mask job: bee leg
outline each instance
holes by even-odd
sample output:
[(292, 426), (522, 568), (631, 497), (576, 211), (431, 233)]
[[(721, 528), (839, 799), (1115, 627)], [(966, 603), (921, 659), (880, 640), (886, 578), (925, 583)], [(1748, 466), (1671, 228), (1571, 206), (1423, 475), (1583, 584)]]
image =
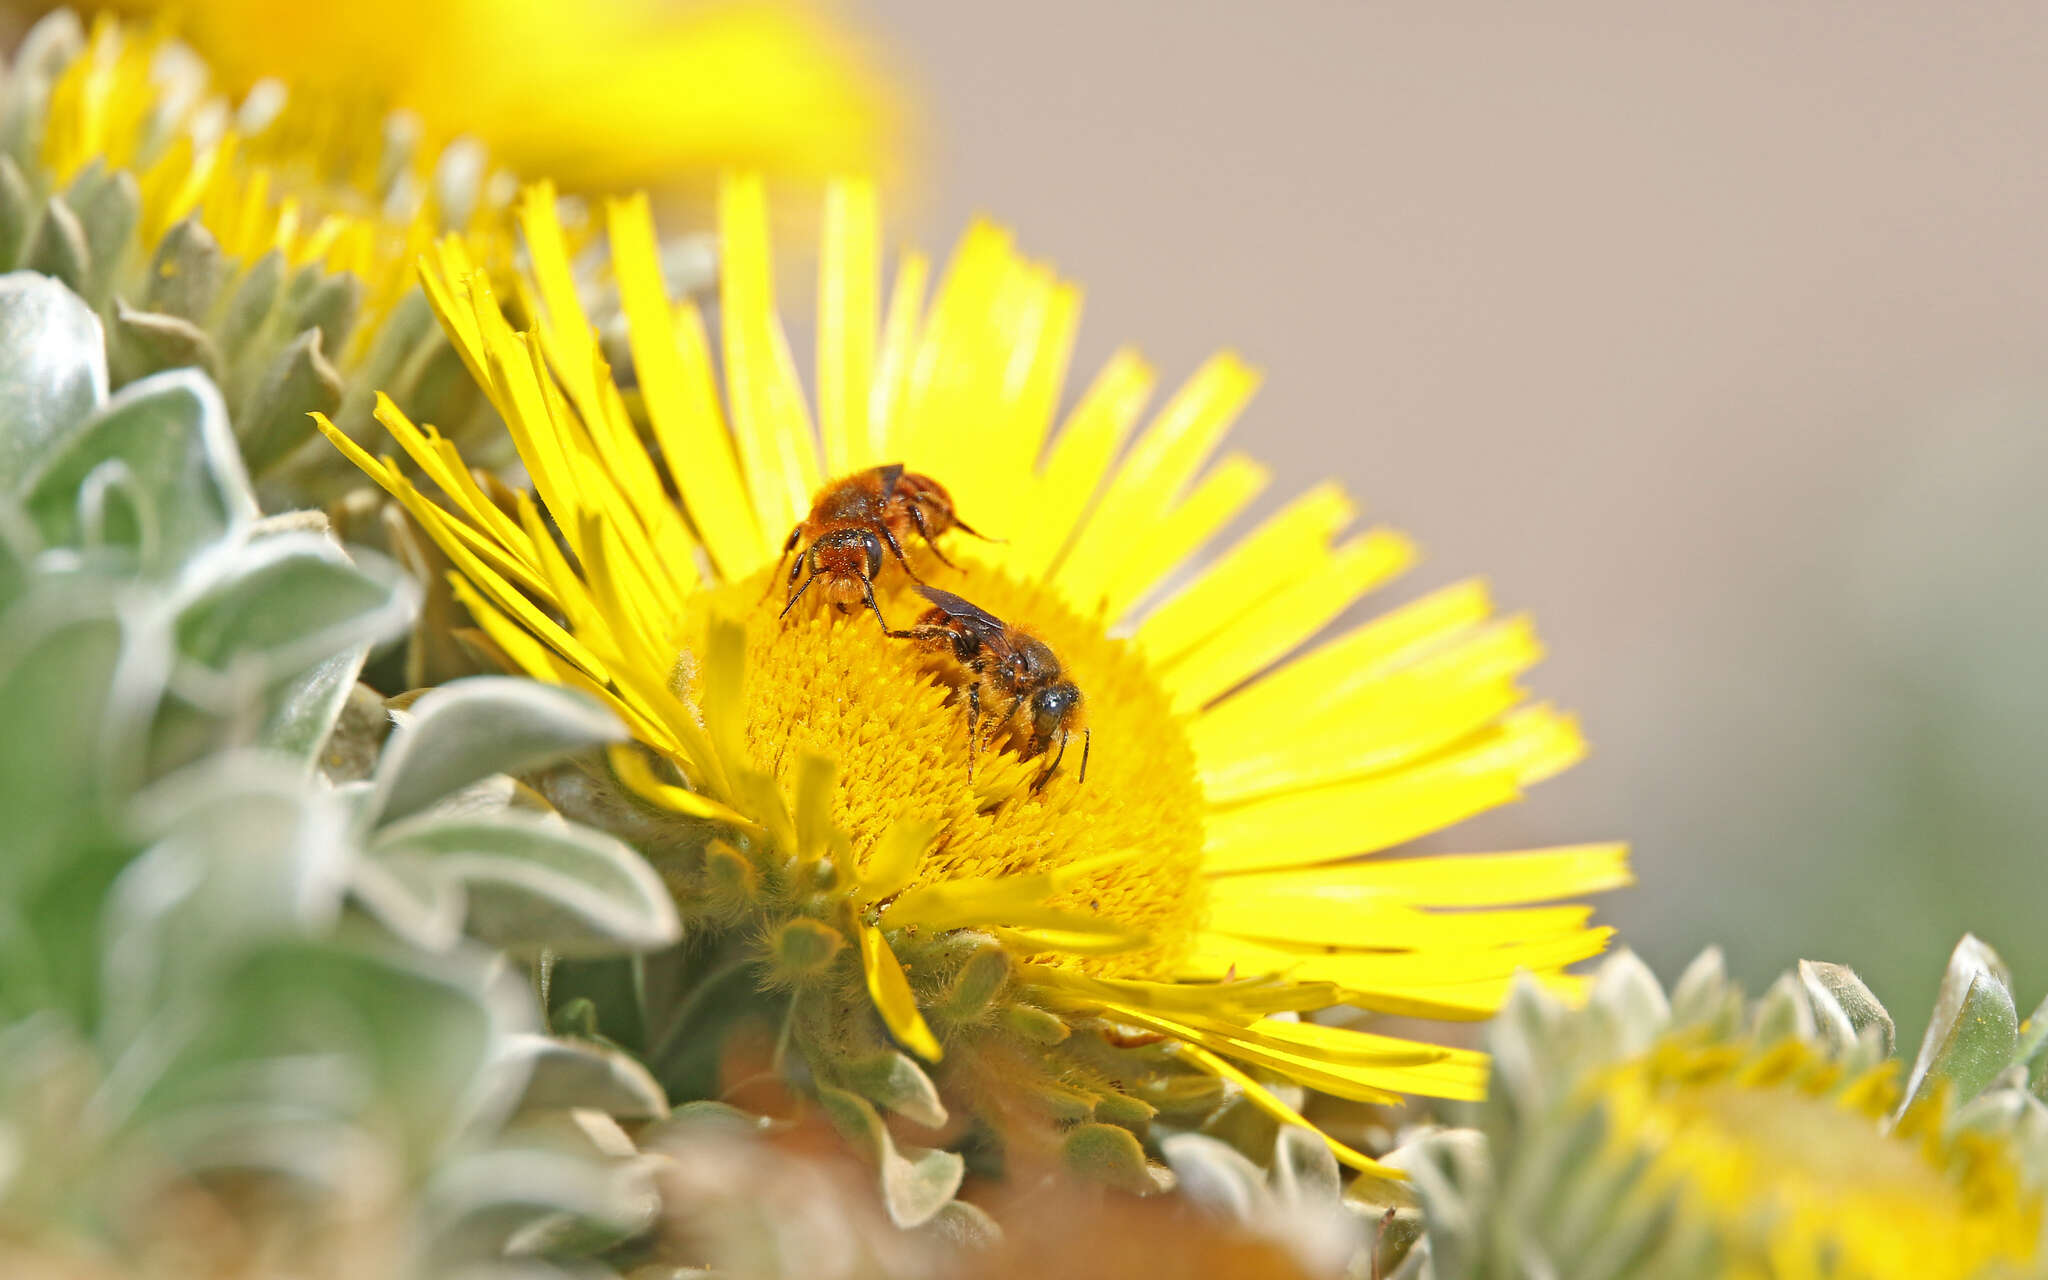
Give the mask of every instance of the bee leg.
[[(799, 542), (803, 527), (801, 523), (793, 528), (783, 547), (776, 566), (776, 573), (769, 576), (762, 598), (767, 599), (771, 595), (776, 579), (780, 574), (783, 563), (796, 548)], [(794, 582), (796, 566), (793, 566), (789, 581)], [(800, 567), (801, 558), (797, 563)]]
[[(1013, 697), (1001, 717), (990, 717), (987, 722), (988, 727), (983, 737), (982, 746), (986, 748), (999, 730), (1010, 723), (1023, 700), (1021, 693)], [(1022, 758), (1030, 758), (1028, 754)]]
[(819, 575), (814, 573), (805, 578), (803, 582), (788, 599), (778, 617), (785, 617)]
[(921, 504), (912, 503), (909, 507), (911, 517), (920, 534), (935, 556), (949, 568), (958, 568), (938, 546), (932, 534)]
[(980, 683), (978, 679), (968, 685), (969, 719), (969, 750), (968, 775), (970, 782), (974, 779), (979, 744), (980, 696)]
[(875, 615), (885, 635), (895, 635), (878, 607), (872, 588), (872, 584), (870, 580), (862, 578), (862, 590), (864, 603)]
[(1078, 782), (1085, 783), (1087, 769), (1092, 743), (1092, 732), (1090, 728), (1084, 727), (1084, 745), (1079, 774)]
[(924, 580), (911, 567), (900, 543), (892, 532), (883, 523), (873, 527), (879, 530), (884, 541), (891, 552), (903, 567), (907, 575), (915, 582), (922, 584)]

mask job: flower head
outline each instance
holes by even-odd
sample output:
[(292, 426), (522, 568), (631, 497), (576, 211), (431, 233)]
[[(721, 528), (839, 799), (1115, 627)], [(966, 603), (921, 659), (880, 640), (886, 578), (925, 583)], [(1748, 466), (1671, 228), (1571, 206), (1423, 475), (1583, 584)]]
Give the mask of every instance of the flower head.
[(1753, 1003), (1727, 981), (1717, 951), (1702, 956), (1666, 997), (1643, 964), (1625, 952), (1603, 965), (1585, 1008), (1567, 1011), (1533, 990), (1518, 991), (1491, 1030), (1496, 1075), (1476, 1133), (1445, 1131), (1397, 1158), (1416, 1169), (1434, 1274), (1453, 1280), (1540, 1268), (1556, 1274), (1802, 1280), (2040, 1275), (2046, 1262), (2043, 1170), (2048, 1168), (2048, 1113), (2037, 1098), (2040, 1037), (2016, 1038), (2007, 974), (1981, 942), (1963, 940), (1913, 1071), (1891, 1056), (1892, 1018), (1850, 970), (1806, 962)]
[[(825, 1084), (852, 1081), (870, 1003), (895, 1040), (981, 1109), (1047, 1122), (1133, 1124), (1200, 1091), (1158, 1082), (1218, 1078), (1290, 1122), (1299, 1113), (1263, 1081), (1280, 1080), (1371, 1103), (1407, 1094), (1475, 1098), (1486, 1068), (1478, 1054), (1294, 1019), (1340, 1003), (1399, 1014), (1483, 1018), (1518, 968), (1570, 989), (1564, 967), (1597, 953), (1607, 937), (1587, 908), (1533, 904), (1624, 884), (1623, 851), (1610, 845), (1461, 857), (1366, 858), (1513, 798), (1572, 762), (1582, 747), (1572, 722), (1525, 704), (1515, 677), (1538, 657), (1527, 623), (1495, 620), (1483, 588), (1459, 584), (1292, 656), (1410, 562), (1409, 542), (1386, 530), (1347, 533), (1354, 511), (1341, 493), (1324, 487), (1295, 499), (1222, 553), (1184, 577), (1187, 561), (1252, 502), (1267, 474), (1254, 460), (1213, 454), (1257, 377), (1234, 356), (1202, 367), (1140, 427), (1153, 375), (1134, 354), (1116, 355), (1063, 416), (1058, 412), (1080, 303), (1075, 291), (985, 223), (968, 231), (927, 304), (928, 260), (908, 253), (883, 305), (876, 209), (871, 190), (848, 183), (827, 193), (817, 315), (816, 426), (776, 309), (764, 199), (758, 180), (737, 179), (720, 192), (719, 343), (692, 300), (668, 296), (647, 204), (613, 202), (606, 211), (612, 265), (630, 334), (631, 378), (614, 379), (575, 287), (552, 192), (531, 190), (519, 207), (530, 264), (518, 287), (537, 324), (521, 334), (459, 239), (440, 244), (425, 269), (428, 294), (511, 431), (536, 488), (495, 496), (471, 478), (455, 448), (386, 400), (377, 415), (442, 496), (431, 499), (392, 462), (328, 434), (388, 490), (405, 502), (458, 567), (458, 592), (508, 664), (609, 703), (644, 747), (614, 754), (617, 775), (636, 795), (697, 834), (694, 848), (653, 851), (696, 918), (744, 940), (736, 962), (798, 988), (787, 1025)], [(778, 553), (832, 478), (893, 462), (937, 480), (988, 539), (909, 546), (908, 563), (929, 584), (1032, 629), (1080, 688), (1092, 748), (1085, 782), (1071, 754), (1049, 780), (1020, 733), (993, 737), (972, 772), (959, 685), (865, 610), (850, 615), (802, 598), (784, 616)], [(905, 565), (871, 572), (877, 611), (905, 630), (926, 606)], [(1117, 1140), (1086, 1124), (1072, 1145), (1112, 1163)]]
[(848, 33), (819, 8), (793, 0), (443, 0), (428, 4), (373, 0), (347, 5), (283, 6), (263, 0), (114, 0), (113, 7), (132, 13), (160, 12), (217, 68), (237, 93), (274, 77), (298, 93), (375, 115), (399, 107), (417, 116), (430, 138), (472, 137), (520, 172), (545, 173), (577, 189), (659, 184), (737, 164), (810, 175), (891, 164), (904, 110)]
[(415, 122), (268, 85), (233, 104), (208, 93), (209, 69), (182, 45), (102, 16), (87, 34), (62, 10), (40, 23), (18, 50), (0, 128), (6, 146), (0, 194), (13, 235), (0, 242), (0, 265), (28, 267), (55, 276), (92, 303), (106, 329), (110, 372), (117, 384), (166, 368), (198, 366), (216, 380), (227, 399), (245, 460), (257, 480), (293, 503), (325, 495), (319, 472), (342, 475), (329, 448), (314, 441), (307, 412), (322, 409), (351, 429), (368, 429), (371, 388), (386, 388), (430, 408), (454, 432), (496, 423), (466, 379), (417, 288), (414, 261), (441, 233), (462, 232), (487, 266), (510, 263), (509, 198), (494, 195), (485, 157), (473, 144), (429, 148)]

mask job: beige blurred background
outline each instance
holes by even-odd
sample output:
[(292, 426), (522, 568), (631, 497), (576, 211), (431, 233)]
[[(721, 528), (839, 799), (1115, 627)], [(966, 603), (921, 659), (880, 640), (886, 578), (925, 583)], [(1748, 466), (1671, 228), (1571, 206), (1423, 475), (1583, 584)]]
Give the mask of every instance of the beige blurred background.
[(1514, 811), (1461, 834), (1463, 844), (1627, 836), (1637, 844), (1642, 887), (1612, 899), (1606, 913), (1666, 976), (1711, 941), (1755, 984), (1802, 955), (1855, 963), (1911, 1029), (1919, 1026), (1950, 943), (1974, 928), (2018, 966), (2023, 1000), (2048, 987), (2048, 935), (2039, 926), (2048, 840), (2048, 513), (2048, 5), (1777, 4), (1747, 0), (1518, 4), (1043, 0), (1002, 8), (927, 0), (868, 0), (852, 9), (923, 85), (932, 121), (927, 196), (912, 231), (937, 246), (977, 209), (994, 212), (1089, 290), (1083, 366), (1135, 339), (1176, 378), (1214, 346), (1238, 345), (1271, 375), (1236, 440), (1275, 462), (1280, 494), (1332, 472), (1429, 548), (1426, 582), (1484, 572), (1508, 607), (1535, 610), (1553, 649), (1538, 692), (1581, 711), (1597, 754)]

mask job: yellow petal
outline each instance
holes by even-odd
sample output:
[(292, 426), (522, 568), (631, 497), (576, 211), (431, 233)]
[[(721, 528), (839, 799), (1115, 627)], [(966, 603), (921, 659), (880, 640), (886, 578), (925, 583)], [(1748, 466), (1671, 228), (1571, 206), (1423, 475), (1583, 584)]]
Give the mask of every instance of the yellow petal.
[(859, 950), (868, 991), (885, 1024), (898, 1041), (925, 1060), (937, 1062), (943, 1051), (922, 1016), (901, 965), (876, 927), (861, 922), (858, 926)]
[[(744, 577), (773, 552), (755, 515), (713, 385), (708, 352), (693, 308), (685, 310), (682, 324), (670, 311), (660, 267), (658, 244), (645, 196), (607, 203), (610, 244), (633, 357), (649, 419), (671, 477), (698, 534), (723, 578)], [(786, 527), (773, 531), (777, 544)]]
[(879, 279), (878, 212), (873, 184), (861, 182), (834, 183), (826, 193), (818, 292), (818, 413), (827, 473), (838, 477), (883, 461), (872, 456), (869, 417), (877, 336)]
[(1255, 1106), (1281, 1122), (1300, 1126), (1312, 1132), (1325, 1143), (1340, 1163), (1358, 1172), (1396, 1180), (1405, 1180), (1408, 1175), (1404, 1172), (1373, 1160), (1331, 1137), (1313, 1124), (1261, 1083), (1216, 1055), (1196, 1045), (1182, 1043), (1176, 1052), (1209, 1073), (1238, 1085)]

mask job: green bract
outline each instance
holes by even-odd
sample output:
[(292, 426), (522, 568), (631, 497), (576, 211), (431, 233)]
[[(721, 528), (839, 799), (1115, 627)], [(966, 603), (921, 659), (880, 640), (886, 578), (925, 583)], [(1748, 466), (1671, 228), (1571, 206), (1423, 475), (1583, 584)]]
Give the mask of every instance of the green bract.
[(578, 697), (519, 680), (462, 681), (413, 701), (387, 739), (384, 705), (353, 682), (366, 652), (408, 625), (415, 593), (392, 567), (347, 556), (311, 517), (260, 518), (218, 393), (193, 369), (148, 375), (110, 397), (99, 325), (86, 304), (46, 275), (0, 275), (0, 920), (0, 1274), (89, 1257), (162, 1274), (209, 1274), (260, 1256), (289, 1257), (294, 1274), (445, 1275), (462, 1268), (537, 1264), (606, 1246), (642, 1225), (653, 1204), (642, 1164), (602, 1157), (624, 1147), (602, 1117), (664, 1115), (667, 1104), (645, 1072), (606, 1048), (545, 1037), (532, 991), (504, 955), (617, 954), (672, 944), (678, 921), (659, 880), (617, 840), (561, 820), (505, 776), (616, 737), (611, 716)]

